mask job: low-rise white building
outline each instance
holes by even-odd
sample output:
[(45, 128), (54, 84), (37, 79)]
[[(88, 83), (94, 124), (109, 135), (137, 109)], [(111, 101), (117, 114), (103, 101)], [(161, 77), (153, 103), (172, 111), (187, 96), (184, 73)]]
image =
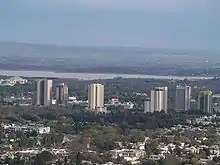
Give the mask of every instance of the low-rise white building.
[(119, 150), (115, 149), (117, 150), (111, 150), (112, 158), (117, 159), (119, 157), (121, 157), (125, 158), (123, 159), (132, 163), (133, 162), (137, 162), (139, 159), (145, 155), (145, 151), (144, 151), (137, 149), (123, 149)]
[(154, 160), (155, 161), (165, 159), (165, 155), (161, 154), (157, 155), (150, 155), (149, 158), (150, 160)]
[(50, 127), (39, 127), (38, 129), (37, 127), (37, 132), (40, 134), (49, 134), (50, 132)]

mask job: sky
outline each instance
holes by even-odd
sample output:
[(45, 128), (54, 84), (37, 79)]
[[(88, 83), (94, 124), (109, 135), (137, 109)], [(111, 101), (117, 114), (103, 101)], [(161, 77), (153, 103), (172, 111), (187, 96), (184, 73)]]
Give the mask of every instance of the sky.
[(220, 0), (0, 0), (0, 41), (25, 42), (46, 44), (67, 45), (92, 46), (131, 46), (147, 48), (204, 49), (220, 49)]

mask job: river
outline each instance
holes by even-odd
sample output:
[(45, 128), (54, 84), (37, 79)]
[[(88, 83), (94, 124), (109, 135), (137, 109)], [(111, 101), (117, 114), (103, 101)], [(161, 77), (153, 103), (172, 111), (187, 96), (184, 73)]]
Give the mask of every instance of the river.
[(33, 77), (45, 77), (64, 78), (72, 78), (88, 80), (101, 79), (111, 79), (116, 77), (129, 78), (140, 78), (159, 79), (169, 79), (182, 80), (186, 79), (193, 80), (211, 79), (214, 77), (207, 77), (187, 76), (189, 77), (181, 76), (163, 76), (153, 75), (135, 74), (120, 74), (114, 73), (116, 74), (106, 73), (58, 73), (50, 71), (18, 71), (4, 70), (0, 70), (0, 75), (13, 76)]

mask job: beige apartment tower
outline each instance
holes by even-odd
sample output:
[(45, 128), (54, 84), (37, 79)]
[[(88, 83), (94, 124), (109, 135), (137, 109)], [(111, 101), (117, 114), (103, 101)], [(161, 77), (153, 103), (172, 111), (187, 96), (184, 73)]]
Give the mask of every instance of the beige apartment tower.
[(168, 95), (168, 87), (157, 87), (153, 90), (151, 90), (151, 101), (150, 105), (151, 107), (150, 111), (153, 112), (157, 111), (159, 112), (163, 110), (164, 111), (167, 113), (167, 106), (168, 102), (167, 104), (168, 99), (167, 101)]
[(67, 105), (68, 99), (68, 86), (63, 83), (61, 83), (57, 86), (56, 87), (56, 98), (57, 104), (60, 104)]
[(37, 86), (36, 101), (36, 105), (46, 106), (50, 106), (52, 102), (52, 80), (38, 80), (37, 82)]
[(92, 84), (88, 86), (88, 105), (89, 109), (95, 110), (104, 108), (104, 85), (100, 84)]

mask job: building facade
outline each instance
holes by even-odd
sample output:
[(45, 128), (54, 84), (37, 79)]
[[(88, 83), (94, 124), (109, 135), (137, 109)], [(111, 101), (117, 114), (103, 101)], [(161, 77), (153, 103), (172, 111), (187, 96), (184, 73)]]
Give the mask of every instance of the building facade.
[(175, 103), (175, 110), (178, 111), (186, 111), (190, 109), (191, 107), (190, 108), (191, 100), (191, 87), (189, 86), (177, 86), (176, 88)]
[(213, 103), (212, 92), (208, 90), (206, 91), (201, 91), (198, 98), (198, 109), (203, 111), (204, 113), (211, 114), (213, 113)]
[(60, 104), (67, 105), (68, 101), (68, 86), (63, 83), (61, 83), (57, 86), (56, 87), (56, 98), (57, 104)]
[(176, 90), (176, 85), (177, 87), (176, 82), (175, 80), (171, 80), (170, 82), (169, 80), (168, 93), (168, 109), (173, 110), (175, 109), (175, 104)]
[(151, 100), (150, 104), (151, 108), (151, 112), (158, 111), (159, 111), (159, 112), (163, 110), (163, 111), (167, 112), (168, 96), (168, 87), (157, 87), (153, 90), (151, 90)]
[(151, 111), (151, 100), (148, 98), (144, 100), (144, 113), (150, 113)]
[(36, 100), (36, 105), (46, 106), (50, 106), (52, 102), (52, 80), (39, 80), (38, 82), (37, 80), (37, 85)]
[(92, 84), (88, 86), (88, 105), (89, 109), (95, 110), (104, 108), (104, 85), (100, 84)]

